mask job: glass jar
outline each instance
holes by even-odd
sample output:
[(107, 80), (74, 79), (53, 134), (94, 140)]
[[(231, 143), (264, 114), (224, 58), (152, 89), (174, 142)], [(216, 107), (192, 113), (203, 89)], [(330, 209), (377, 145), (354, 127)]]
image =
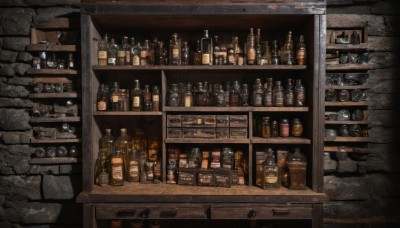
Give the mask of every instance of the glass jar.
[(289, 78), (288, 80), (287, 78), (287, 82), (285, 90), (285, 97), (284, 102), (285, 106), (294, 106), (294, 92), (292, 80), (293, 82), (293, 80)]
[(338, 100), (342, 102), (345, 102), (350, 100), (350, 94), (348, 90), (340, 90), (338, 94)]
[(273, 98), (274, 106), (278, 107), (282, 107), (284, 104), (284, 95), (283, 88), (281, 84), (281, 81), (276, 81), (273, 90)]
[(279, 127), (279, 136), (282, 137), (289, 137), (289, 132), (290, 126), (289, 128), (289, 123), (288, 119), (284, 118), (285, 119), (281, 119)]
[[(249, 106), (249, 91), (248, 86), (247, 84), (243, 84), (242, 86), (241, 93), (241, 106)], [(262, 95), (261, 96), (262, 98)]]
[(231, 88), (229, 95), (229, 106), (240, 106), (240, 86), (238, 81), (234, 81)]
[(272, 135), (271, 127), (270, 123), (270, 119), (267, 115), (267, 117), (263, 117), (262, 128), (262, 137), (265, 138), (270, 138)]
[(207, 92), (206, 88), (203, 87), (203, 83), (199, 82), (197, 83), (197, 87), (195, 91), (195, 106), (207, 106)]
[(349, 129), (347, 125), (341, 125), (338, 130), (338, 135), (344, 137), (348, 137), (349, 135)]
[(296, 79), (295, 87), (294, 91), (295, 91), (294, 103), (296, 107), (306, 106), (305, 105), (305, 88), (303, 84), (301, 79)]
[(307, 160), (305, 156), (305, 155), (300, 152), (300, 148), (295, 148), (295, 152), (291, 155), (290, 155), (287, 160), (288, 170), (289, 168), (290, 183), (289, 188), (295, 190), (302, 190), (306, 189), (306, 178)]
[(280, 179), (279, 168), (276, 162), (275, 155), (274, 157), (273, 150), (270, 148), (267, 149), (267, 154), (263, 169), (263, 181), (262, 185), (263, 189), (277, 189), (280, 187), (281, 183)]
[(266, 107), (272, 107), (273, 105), (273, 79), (271, 78), (267, 78), (267, 87), (263, 95), (263, 105)]
[(192, 86), (189, 82), (186, 86), (185, 91), (183, 98), (184, 107), (192, 107), (193, 105), (193, 101)]
[(253, 106), (257, 107), (261, 107), (263, 102), (263, 88), (261, 82), (262, 81), (258, 78), (256, 78), (254, 83), (253, 88), (252, 102)]
[(168, 98), (168, 105), (172, 107), (178, 107), (179, 105), (179, 89), (178, 84), (171, 84), (170, 86)]
[(303, 127), (302, 123), (298, 118), (294, 118), (292, 124), (292, 130), (291, 132), (292, 136), (299, 137), (301, 137), (303, 131)]
[(351, 125), (349, 129), (349, 132), (350, 136), (355, 137), (361, 137), (362, 135), (362, 131), (360, 125), (356, 124), (352, 125)]
[(278, 137), (279, 135), (279, 129), (278, 122), (275, 120), (274, 119), (271, 123), (271, 137)]
[(223, 88), (221, 84), (214, 84), (214, 106), (220, 106), (218, 107), (226, 106), (225, 95)]

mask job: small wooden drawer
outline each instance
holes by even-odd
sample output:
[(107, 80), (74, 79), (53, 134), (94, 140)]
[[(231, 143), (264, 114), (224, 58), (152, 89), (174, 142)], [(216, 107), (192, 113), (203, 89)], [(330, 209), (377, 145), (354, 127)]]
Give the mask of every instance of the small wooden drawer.
[(216, 118), (216, 127), (229, 127), (229, 115), (217, 115)]
[(181, 127), (182, 125), (181, 115), (167, 115), (167, 127)]
[(182, 138), (182, 129), (180, 128), (167, 128), (167, 138)]
[(239, 128), (247, 128), (248, 126), (248, 119), (247, 115), (230, 115), (229, 118), (229, 125), (232, 129), (232, 127)]
[(244, 139), (248, 137), (248, 132), (247, 128), (230, 128), (230, 138), (239, 139)]
[(219, 139), (224, 139), (229, 138), (230, 134), (229, 136), (229, 128), (216, 128), (215, 130), (216, 134), (216, 138)]
[(182, 128), (183, 134), (183, 138), (215, 138), (215, 128)]
[(228, 217), (234, 219), (312, 219), (312, 210), (311, 206), (305, 205), (300, 206), (284, 205), (271, 206), (253, 205), (242, 205), (244, 206), (236, 205), (216, 205), (211, 207), (211, 219), (223, 219)]
[(215, 115), (182, 115), (182, 127), (209, 127), (211, 128), (216, 126), (216, 119)]

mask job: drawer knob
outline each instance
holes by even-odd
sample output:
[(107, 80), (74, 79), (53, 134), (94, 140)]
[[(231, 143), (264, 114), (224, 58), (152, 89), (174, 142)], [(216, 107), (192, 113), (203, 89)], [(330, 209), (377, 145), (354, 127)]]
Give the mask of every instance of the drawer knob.
[(285, 208), (278, 208), (271, 210), (273, 211), (273, 215), (285, 215), (289, 214), (289, 209)]
[(253, 210), (253, 209), (249, 211), (248, 216), (249, 218), (253, 218), (256, 217), (257, 214), (255, 210)]

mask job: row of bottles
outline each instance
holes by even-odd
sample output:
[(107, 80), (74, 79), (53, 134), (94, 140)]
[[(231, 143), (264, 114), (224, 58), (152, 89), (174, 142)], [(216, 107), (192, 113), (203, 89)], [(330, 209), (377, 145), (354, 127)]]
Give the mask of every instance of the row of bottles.
[(134, 80), (134, 85), (129, 94), (129, 90), (125, 89), (121, 89), (118, 82), (114, 82), (111, 86), (111, 90), (107, 84), (100, 84), (97, 95), (97, 110), (100, 111), (130, 111), (128, 110), (137, 111), (160, 111), (160, 91), (158, 86), (154, 85), (150, 91), (150, 85), (144, 85), (143, 90), (140, 86), (139, 80)]
[(109, 185), (118, 186), (124, 185), (125, 181), (133, 182), (152, 183), (159, 183), (162, 178), (161, 164), (159, 154), (160, 143), (156, 136), (147, 141), (144, 130), (138, 129), (135, 130), (135, 134), (133, 138), (128, 134), (126, 128), (122, 128), (120, 131), (120, 135), (116, 140), (111, 133), (111, 129), (106, 129), (106, 135), (100, 139), (99, 152), (96, 164), (95, 178), (95, 183), (101, 186)]
[(32, 62), (32, 64), (33, 68), (38, 69), (76, 69), (75, 65), (76, 66), (73, 53), (49, 53), (45, 51), (43, 51), (38, 53), (38, 56), (33, 57)]
[(257, 78), (254, 82), (252, 92), (250, 92), (248, 84), (239, 85), (239, 81), (226, 82), (224, 88), (222, 84), (210, 84), (206, 82), (197, 82), (194, 87), (191, 82), (185, 84), (181, 83), (177, 84), (170, 84), (167, 99), (167, 105), (173, 107), (182, 106), (186, 107), (199, 106), (240, 106), (271, 107), (294, 106), (298, 107), (305, 106), (305, 88), (300, 79), (296, 79), (295, 85), (293, 85), (293, 80), (288, 78), (285, 88), (280, 80), (273, 82), (273, 78), (267, 78), (265, 83), (262, 84), (261, 79)]
[(256, 35), (252, 27), (244, 44), (241, 48), (238, 36), (233, 36), (231, 42), (227, 44), (219, 43), (219, 36), (210, 37), (208, 30), (204, 30), (204, 36), (197, 41), (196, 49), (191, 51), (188, 42), (181, 39), (177, 33), (173, 33), (168, 48), (164, 42), (154, 38), (151, 43), (147, 38), (143, 43), (137, 41), (132, 37), (129, 43), (127, 35), (123, 37), (121, 44), (117, 44), (113, 37), (110, 41), (106, 33), (103, 38), (98, 44), (98, 66), (115, 65), (132, 65), (136, 66), (151, 65), (267, 65), (271, 64), (276, 65), (280, 64), (285, 65), (305, 65), (307, 57), (306, 47), (303, 34), (299, 36), (299, 41), (295, 47), (291, 31), (288, 32), (284, 45), (279, 48), (277, 40), (272, 40), (272, 50), (268, 41), (262, 41), (261, 36), (261, 29), (257, 29)]
[(288, 118), (283, 118), (278, 121), (268, 116), (266, 116), (262, 118), (262, 120), (261, 127), (259, 128), (261, 133), (257, 134), (260, 136), (264, 138), (279, 137), (287, 137), (291, 136), (296, 137), (301, 137), (303, 132), (303, 125), (299, 118), (293, 118), (292, 122), (290, 122)]

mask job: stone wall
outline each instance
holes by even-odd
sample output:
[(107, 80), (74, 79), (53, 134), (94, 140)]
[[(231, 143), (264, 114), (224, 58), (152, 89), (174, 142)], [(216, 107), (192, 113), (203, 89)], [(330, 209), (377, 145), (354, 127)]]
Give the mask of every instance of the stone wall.
[(324, 204), (324, 221), (327, 227), (353, 227), (357, 224), (362, 224), (356, 227), (382, 227), (389, 224), (399, 223), (400, 213), (398, 206), (400, 202), (400, 185), (398, 181), (400, 177), (400, 153), (398, 153), (400, 134), (400, 123), (399, 119), (400, 109), (400, 68), (399, 63), (400, 51), (400, 19), (399, 15), (400, 1), (356, 0), (328, 0), (327, 19), (333, 21), (342, 21), (346, 23), (364, 21), (368, 22), (368, 46), (371, 51), (371, 60), (374, 69), (369, 71), (370, 76), (368, 82), (370, 86), (369, 93), (370, 100), (369, 115), (369, 121), (370, 125), (369, 134), (373, 142), (368, 145), (371, 153), (365, 161), (358, 161), (355, 157), (342, 161), (338, 161), (325, 154), (324, 165), (325, 172), (324, 183), (324, 188), (331, 200)]
[(75, 197), (81, 190), (82, 182), (80, 165), (29, 165), (29, 160), (34, 150), (29, 143), (32, 135), (32, 129), (29, 122), (29, 111), (32, 107), (32, 101), (28, 99), (31, 88), (32, 78), (26, 75), (26, 70), (31, 67), (32, 54), (25, 51), (26, 47), (30, 42), (30, 31), (31, 25), (59, 16), (74, 13), (78, 17), (80, 0), (1, 0), (0, 5), (0, 227), (51, 227), (71, 227), (81, 227), (82, 219), (82, 206), (75, 203)]

